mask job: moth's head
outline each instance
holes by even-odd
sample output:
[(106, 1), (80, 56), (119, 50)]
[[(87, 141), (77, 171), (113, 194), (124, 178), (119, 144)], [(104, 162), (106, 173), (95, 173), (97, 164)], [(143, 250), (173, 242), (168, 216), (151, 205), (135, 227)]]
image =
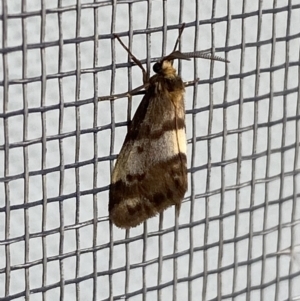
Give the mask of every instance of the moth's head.
[(166, 73), (166, 71), (171, 70), (175, 70), (173, 67), (173, 63), (175, 59), (179, 59), (190, 60), (190, 58), (186, 56), (182, 53), (178, 51), (174, 51), (169, 55), (165, 57), (160, 61), (154, 64), (153, 69), (154, 72), (158, 74)]
[(172, 61), (168, 60), (164, 60), (164, 58), (162, 61), (158, 62), (153, 65), (153, 71), (157, 74), (162, 74), (166, 72), (166, 71), (170, 69), (174, 69), (173, 66), (173, 59)]

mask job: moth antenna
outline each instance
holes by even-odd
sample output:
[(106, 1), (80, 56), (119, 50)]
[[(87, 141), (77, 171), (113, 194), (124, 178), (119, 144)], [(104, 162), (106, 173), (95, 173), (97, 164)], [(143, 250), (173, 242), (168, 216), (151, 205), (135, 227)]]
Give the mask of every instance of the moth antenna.
[(175, 52), (177, 48), (180, 41), (181, 36), (185, 27), (185, 23), (184, 22), (179, 30), (179, 34), (176, 41), (174, 48), (172, 52), (173, 53)]
[(125, 45), (117, 34), (114, 34), (114, 35), (118, 40), (119, 42), (122, 46), (127, 52), (130, 57), (135, 64), (141, 68), (143, 76), (143, 82), (145, 85), (148, 81), (149, 83), (149, 76), (145, 69), (141, 63), (132, 53), (126, 45)]
[(180, 52), (180, 51), (177, 51), (173, 52), (167, 56), (162, 59), (165, 60), (170, 60), (170, 61), (175, 59), (190, 60), (191, 60), (191, 58), (183, 53)]
[(212, 55), (212, 54), (205, 51), (197, 51), (195, 52), (188, 52), (182, 53), (180, 54), (187, 58), (184, 59), (196, 58), (200, 58), (212, 60), (224, 62), (229, 63), (230, 61), (223, 58), (219, 56)]
[(206, 59), (219, 61), (229, 63), (230, 61), (218, 56), (213, 55), (210, 53), (201, 51), (191, 52), (185, 52), (183, 53), (179, 51), (175, 51), (164, 58), (164, 60), (171, 60), (169, 61), (176, 59), (186, 60), (190, 60), (192, 58), (202, 58)]

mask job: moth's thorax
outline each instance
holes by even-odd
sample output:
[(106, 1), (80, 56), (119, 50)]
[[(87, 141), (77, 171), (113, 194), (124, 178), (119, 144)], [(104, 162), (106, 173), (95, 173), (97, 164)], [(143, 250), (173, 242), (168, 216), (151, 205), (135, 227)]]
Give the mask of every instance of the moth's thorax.
[(161, 73), (165, 76), (163, 77), (169, 78), (173, 78), (177, 76), (177, 72), (175, 68), (173, 67), (173, 63), (171, 61), (165, 60), (161, 63), (162, 72), (161, 70)]
[(176, 69), (175, 69), (170, 61), (165, 60), (160, 64), (162, 64), (161, 69), (158, 73), (151, 77), (149, 83), (149, 91), (154, 90), (155, 94), (164, 94), (168, 97), (172, 98), (172, 94), (176, 94), (177, 99), (179, 95), (183, 96), (185, 90), (183, 82), (180, 76), (177, 75)]

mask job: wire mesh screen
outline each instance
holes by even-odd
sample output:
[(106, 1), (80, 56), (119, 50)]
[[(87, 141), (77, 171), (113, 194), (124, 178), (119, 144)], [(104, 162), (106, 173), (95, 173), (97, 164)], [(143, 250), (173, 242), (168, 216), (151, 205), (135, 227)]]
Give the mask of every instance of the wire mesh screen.
[[(300, 299), (300, 278), (299, 131), (300, 107), (299, 74), (300, 0), (264, 1), (195, 1), (187, 0), (51, 1), (1, 0), (1, 67), (0, 83), (1, 97), (0, 128), (0, 300), (296, 300)], [(115, 32), (150, 72), (153, 60), (171, 52), (183, 21), (186, 25), (179, 46), (184, 51), (206, 50), (230, 60), (229, 64), (197, 59), (178, 63), (177, 69), (184, 81), (195, 81), (186, 90), (186, 128), (188, 144), (188, 174), (189, 186), (178, 218), (173, 207), (132, 230), (117, 229), (108, 220), (108, 194), (111, 171), (126, 134), (128, 122), (143, 96), (123, 97), (114, 101), (98, 101), (98, 97), (130, 91), (143, 84), (141, 70), (130, 61), (127, 54), (114, 37)]]

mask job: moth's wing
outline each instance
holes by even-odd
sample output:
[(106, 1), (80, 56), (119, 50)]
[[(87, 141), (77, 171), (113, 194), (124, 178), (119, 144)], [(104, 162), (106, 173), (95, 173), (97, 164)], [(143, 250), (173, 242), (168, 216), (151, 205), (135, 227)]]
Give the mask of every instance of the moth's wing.
[(172, 98), (169, 94), (161, 94), (157, 95), (151, 91), (146, 93), (134, 117), (117, 160), (112, 176), (112, 181), (110, 189), (110, 194), (109, 211), (111, 220), (119, 227), (128, 228), (138, 225), (146, 219), (153, 216), (174, 204), (179, 208), (187, 188), (186, 146), (185, 123), (185, 111), (184, 106), (183, 93), (176, 95)]

